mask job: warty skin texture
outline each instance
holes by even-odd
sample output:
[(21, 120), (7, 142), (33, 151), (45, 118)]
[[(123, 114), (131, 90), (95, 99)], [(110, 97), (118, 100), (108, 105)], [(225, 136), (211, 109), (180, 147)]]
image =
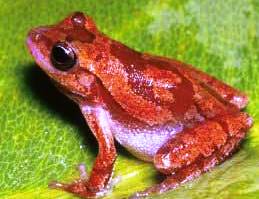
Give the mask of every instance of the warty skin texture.
[[(132, 198), (139, 198), (177, 188), (181, 184), (194, 178), (209, 170), (229, 157), (236, 150), (252, 124), (252, 119), (245, 113), (240, 111), (249, 103), (246, 95), (211, 76), (204, 73), (187, 64), (178, 61), (163, 57), (140, 53), (110, 38), (99, 31), (91, 18), (79, 12), (70, 15), (62, 21), (55, 25), (35, 28), (30, 31), (27, 40), (28, 47), (36, 62), (62, 92), (78, 104), (85, 119), (97, 140), (99, 145), (99, 152), (90, 175), (89, 179), (80, 179), (70, 184), (58, 183), (51, 183), (52, 187), (65, 190), (83, 198), (101, 197), (106, 194), (111, 187), (111, 181), (114, 163), (117, 155), (114, 143), (115, 139), (135, 156), (142, 160), (152, 162), (157, 169), (166, 176), (164, 181), (132, 196)], [(59, 43), (68, 51), (72, 53), (75, 64), (70, 68), (62, 70), (57, 66), (58, 62), (53, 62), (53, 48)]]

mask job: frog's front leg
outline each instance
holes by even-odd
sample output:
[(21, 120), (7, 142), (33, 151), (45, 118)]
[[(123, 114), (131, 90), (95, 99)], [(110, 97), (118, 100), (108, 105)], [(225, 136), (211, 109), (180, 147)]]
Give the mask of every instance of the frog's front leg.
[(247, 131), (252, 125), (252, 120), (246, 113), (236, 113), (235, 114), (222, 116), (209, 120), (190, 129), (187, 129), (177, 135), (160, 148), (154, 158), (155, 167), (161, 172), (168, 176), (163, 182), (145, 190), (145, 191), (136, 193), (132, 198), (133, 199), (142, 198), (154, 193), (161, 193), (175, 188), (184, 183), (197, 177), (223, 161), (233, 153), (237, 148), (242, 139), (244, 138)]
[(81, 110), (91, 130), (94, 134), (98, 142), (99, 148), (99, 152), (94, 164), (91, 174), (88, 179), (80, 179), (70, 184), (56, 183), (52, 183), (51, 187), (62, 189), (66, 191), (77, 195), (83, 198), (93, 198), (105, 195), (110, 188), (111, 190), (110, 184), (111, 176), (112, 178), (113, 167), (116, 157), (117, 156), (112, 133), (108, 122), (106, 113), (102, 107), (98, 107), (94, 108), (87, 106), (82, 106)]

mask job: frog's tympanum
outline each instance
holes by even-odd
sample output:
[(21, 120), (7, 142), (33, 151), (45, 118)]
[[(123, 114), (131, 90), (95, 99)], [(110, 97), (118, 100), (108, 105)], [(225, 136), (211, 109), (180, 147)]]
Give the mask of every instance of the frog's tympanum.
[(38, 27), (30, 31), (27, 40), (28, 47), (32, 55), (39, 66), (55, 83), (59, 90), (78, 104), (86, 121), (99, 144), (99, 152), (88, 178), (81, 178), (69, 184), (55, 182), (50, 185), (74, 194), (83, 198), (103, 197), (111, 187), (114, 163), (117, 155), (114, 142), (116, 140), (130, 152), (139, 159), (153, 163), (156, 169), (166, 177), (162, 182), (132, 196), (132, 198), (138, 198), (175, 189), (180, 185), (197, 177), (221, 163), (235, 152), (252, 124), (252, 119), (245, 113), (240, 111), (247, 105), (248, 99), (245, 94), (207, 74), (187, 64), (168, 58), (138, 52), (111, 38), (100, 32), (91, 18), (80, 12), (76, 12), (55, 25)]

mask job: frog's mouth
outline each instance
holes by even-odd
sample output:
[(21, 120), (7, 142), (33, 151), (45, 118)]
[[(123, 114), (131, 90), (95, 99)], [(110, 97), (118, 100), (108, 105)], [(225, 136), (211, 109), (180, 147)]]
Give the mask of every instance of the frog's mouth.
[(85, 96), (80, 93), (79, 93), (72, 89), (70, 89), (54, 80), (55, 79), (50, 78), (50, 80), (61, 93), (65, 94), (68, 98), (77, 103), (79, 103), (83, 101), (84, 99), (85, 101), (86, 96)]

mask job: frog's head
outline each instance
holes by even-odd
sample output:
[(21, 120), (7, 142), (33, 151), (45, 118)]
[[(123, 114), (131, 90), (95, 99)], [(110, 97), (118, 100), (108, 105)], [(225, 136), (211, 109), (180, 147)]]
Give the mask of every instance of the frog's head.
[(94, 23), (90, 17), (86, 16), (83, 13), (77, 12), (72, 14), (56, 25), (39, 27), (31, 30), (28, 35), (27, 41), (27, 45), (36, 62), (39, 66), (56, 84), (58, 88), (59, 88), (72, 99), (76, 100), (88, 97), (93, 92), (93, 88), (97, 80), (97, 79), (89, 70), (89, 68), (97, 56), (96, 50), (95, 50), (99, 43), (97, 37), (102, 38), (101, 33), (99, 33)]

